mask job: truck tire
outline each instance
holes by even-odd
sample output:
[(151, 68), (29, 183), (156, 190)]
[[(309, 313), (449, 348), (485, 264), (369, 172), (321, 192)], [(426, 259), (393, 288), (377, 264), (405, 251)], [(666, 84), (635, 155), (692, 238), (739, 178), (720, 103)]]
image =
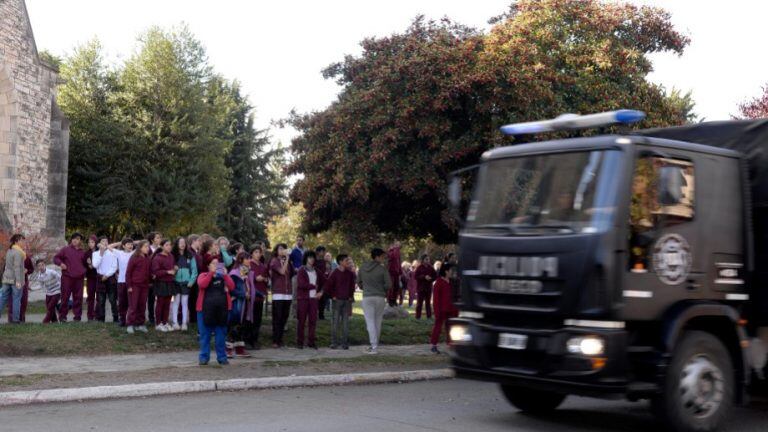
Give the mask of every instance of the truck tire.
[(662, 393), (652, 400), (652, 409), (669, 430), (684, 432), (709, 432), (717, 430), (725, 421), (733, 404), (735, 377), (729, 352), (720, 340), (710, 333), (699, 331), (687, 331), (682, 336), (679, 344), (675, 349), (666, 375)]
[(534, 390), (530, 389), (507, 385), (501, 385), (502, 392), (508, 401), (514, 406), (523, 412), (528, 413), (537, 414), (549, 412), (556, 409), (565, 399), (566, 395), (557, 393)]

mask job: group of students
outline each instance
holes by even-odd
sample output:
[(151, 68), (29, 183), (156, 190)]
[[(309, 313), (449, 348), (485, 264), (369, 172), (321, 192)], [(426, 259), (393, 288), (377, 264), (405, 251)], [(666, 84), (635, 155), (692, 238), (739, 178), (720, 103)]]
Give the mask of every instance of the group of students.
[(12, 296), (13, 322), (20, 322), (21, 299), (32, 282), (46, 291), (46, 314), (43, 322), (66, 322), (71, 308), (74, 321), (82, 320), (84, 289), (87, 293), (86, 311), (88, 320), (106, 321), (106, 301), (110, 303), (113, 321), (125, 327), (128, 333), (147, 332), (146, 321), (162, 332), (187, 330), (190, 321), (197, 321), (200, 344), (200, 364), (208, 364), (210, 357), (210, 338), (213, 333), (218, 362), (226, 365), (228, 357), (248, 356), (246, 348), (257, 349), (266, 299), (271, 291), (272, 347), (283, 347), (285, 330), (292, 311), (297, 319), (296, 346), (317, 349), (316, 328), (318, 319), (325, 319), (326, 308), (331, 310), (331, 349), (349, 349), (349, 323), (357, 287), (363, 291), (363, 307), (370, 343), (368, 353), (377, 353), (385, 306), (403, 302), (403, 291), (409, 291), (409, 303), (413, 303), (413, 286), (417, 297), (416, 318), (421, 319), (422, 306), (426, 306), (427, 319), (432, 315), (431, 301), (434, 286), (435, 323), (430, 340), (434, 352), (443, 327), (449, 318), (457, 314), (454, 304), (456, 289), (455, 267), (450, 255), (441, 267), (432, 266), (426, 254), (414, 267), (401, 263), (399, 243), (395, 242), (387, 252), (377, 248), (371, 250), (371, 260), (357, 269), (349, 255), (341, 254), (333, 258), (322, 245), (312, 250), (303, 249), (304, 238), (300, 236), (292, 250), (285, 244), (276, 244), (268, 260), (262, 242), (248, 250), (240, 243), (231, 244), (223, 237), (217, 239), (205, 234), (165, 240), (160, 233), (151, 233), (146, 240), (135, 241), (128, 238), (113, 244), (105, 237), (90, 236), (85, 247), (83, 235), (76, 233), (71, 236), (68, 244), (55, 255), (53, 263), (61, 269), (61, 274), (49, 268), (44, 260), (38, 260), (34, 267), (24, 251), (24, 236), (14, 234), (7, 254), (0, 292), (0, 312)]

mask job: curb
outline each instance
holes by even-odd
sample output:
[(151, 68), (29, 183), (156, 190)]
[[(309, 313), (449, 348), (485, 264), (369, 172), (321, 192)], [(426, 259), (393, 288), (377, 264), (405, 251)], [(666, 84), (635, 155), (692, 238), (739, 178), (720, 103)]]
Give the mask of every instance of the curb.
[(41, 403), (80, 401), (119, 398), (135, 398), (153, 396), (221, 391), (235, 391), (282, 388), (377, 384), (399, 382), (412, 382), (455, 378), (454, 371), (449, 369), (396, 372), (362, 373), (354, 374), (301, 376), (221, 380), (172, 382), (135, 384), (115, 386), (107, 386), (8, 392), (0, 393), (0, 407)]

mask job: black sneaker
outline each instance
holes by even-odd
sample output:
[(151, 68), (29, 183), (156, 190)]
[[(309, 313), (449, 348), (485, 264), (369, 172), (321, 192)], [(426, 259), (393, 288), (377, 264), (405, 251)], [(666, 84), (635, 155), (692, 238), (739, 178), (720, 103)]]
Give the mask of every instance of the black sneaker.
[(349, 350), (349, 346), (347, 345), (345, 345), (341, 347), (343, 348), (341, 349), (345, 350)]
[(228, 365), (231, 363), (227, 360), (222, 360), (224, 361), (218, 361), (219, 365), (226, 366), (224, 365)]
[(337, 350), (338, 348), (338, 346), (334, 344), (333, 343), (330, 347), (331, 350)]
[(199, 363), (200, 366), (204, 366), (208, 365), (209, 361), (206, 361), (200, 360)]
[(438, 350), (437, 346), (433, 346), (430, 351), (434, 354), (438, 354), (442, 353)]

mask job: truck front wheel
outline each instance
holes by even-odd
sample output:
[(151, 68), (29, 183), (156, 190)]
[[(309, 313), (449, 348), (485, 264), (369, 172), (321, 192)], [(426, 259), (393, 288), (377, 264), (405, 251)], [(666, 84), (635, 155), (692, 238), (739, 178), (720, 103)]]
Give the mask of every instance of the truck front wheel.
[(508, 401), (514, 406), (523, 412), (535, 414), (548, 412), (556, 409), (565, 399), (566, 395), (557, 393), (541, 391), (506, 385), (501, 385), (501, 390)]
[(681, 338), (681, 342), (675, 350), (668, 369), (662, 394), (652, 400), (654, 411), (671, 430), (686, 432), (704, 432), (715, 431), (724, 422), (731, 408), (734, 394), (734, 376), (730, 355), (721, 341), (710, 333), (698, 331), (687, 331)]

